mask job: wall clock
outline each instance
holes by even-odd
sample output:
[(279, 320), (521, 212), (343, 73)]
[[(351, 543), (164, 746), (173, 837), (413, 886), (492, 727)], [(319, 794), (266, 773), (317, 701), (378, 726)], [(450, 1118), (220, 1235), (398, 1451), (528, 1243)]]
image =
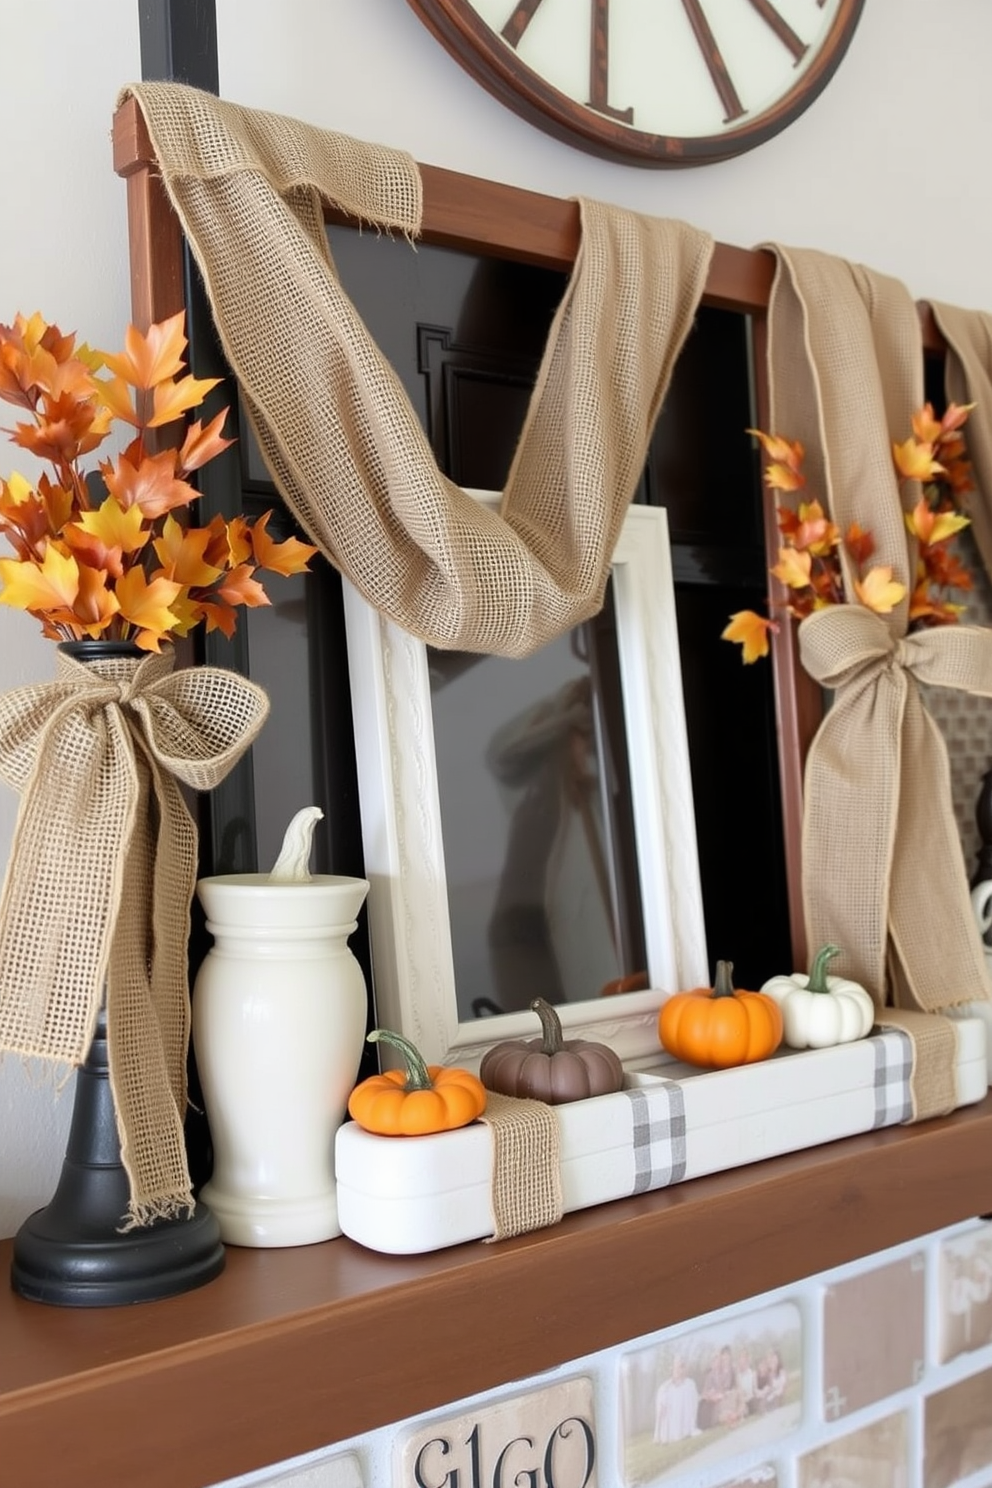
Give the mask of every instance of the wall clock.
[(864, 0), (407, 0), (413, 10), (459, 63), (499, 100), (542, 129), (586, 151), (626, 163), (652, 167), (690, 166), (724, 160), (764, 142), (796, 119), (825, 87), (844, 55), (863, 10)]

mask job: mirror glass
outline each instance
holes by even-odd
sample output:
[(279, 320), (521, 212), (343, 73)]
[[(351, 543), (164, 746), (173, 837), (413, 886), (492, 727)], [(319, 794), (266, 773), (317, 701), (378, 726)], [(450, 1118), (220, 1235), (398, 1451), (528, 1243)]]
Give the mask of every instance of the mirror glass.
[(539, 996), (552, 1003), (575, 1002), (648, 985), (640, 886), (630, 809), (631, 792), (611, 586), (602, 614), (521, 660), (427, 650), (454, 975), (459, 1021), (524, 1010)]

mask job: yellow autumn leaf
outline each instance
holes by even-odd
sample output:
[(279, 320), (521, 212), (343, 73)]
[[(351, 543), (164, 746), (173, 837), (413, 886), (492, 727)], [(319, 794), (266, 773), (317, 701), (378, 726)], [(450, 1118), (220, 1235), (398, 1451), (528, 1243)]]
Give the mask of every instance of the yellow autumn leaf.
[(220, 378), (198, 379), (191, 376), (186, 376), (178, 380), (171, 380), (155, 386), (153, 396), (153, 413), (147, 424), (149, 428), (160, 427), (176, 420), (192, 408), (198, 407), (209, 392), (220, 383)]
[(970, 525), (970, 518), (952, 511), (932, 512), (923, 498), (905, 518), (907, 529), (922, 543), (928, 546), (934, 546), (951, 538)]
[(157, 576), (148, 580), (141, 568), (133, 568), (117, 582), (115, 592), (122, 618), (137, 629), (136, 643), (143, 649), (158, 651), (160, 641), (177, 627), (177, 618), (170, 608), (180, 593), (182, 586), (166, 578)]
[(49, 545), (41, 564), (10, 559), (0, 559), (0, 581), (4, 585), (0, 594), (0, 603), (33, 612), (72, 608), (79, 590), (79, 570), (75, 559), (70, 555), (63, 555), (54, 545)]
[(944, 473), (944, 468), (934, 457), (934, 446), (911, 437), (900, 444), (896, 443), (892, 445), (893, 458), (898, 472), (902, 477), (925, 482), (931, 480), (936, 476)]
[(222, 569), (204, 561), (204, 552), (212, 537), (210, 528), (184, 529), (171, 515), (166, 517), (161, 536), (154, 541), (153, 547), (161, 563), (164, 576), (184, 586), (207, 587), (222, 574)]
[(136, 427), (140, 427), (141, 421), (135, 409), (134, 401), (129, 384), (121, 376), (105, 380), (96, 380), (100, 402), (112, 415)]
[(879, 565), (872, 568), (862, 579), (854, 581), (854, 588), (860, 602), (867, 608), (878, 614), (889, 614), (905, 598), (907, 591), (906, 585), (893, 579), (891, 566)]
[(775, 623), (749, 610), (737, 612), (732, 615), (722, 634), (723, 639), (740, 644), (742, 648), (742, 661), (746, 664), (750, 664), (767, 655), (769, 651), (769, 633), (777, 628)]
[(99, 539), (109, 548), (118, 548), (125, 553), (133, 553), (141, 550), (147, 544), (149, 533), (144, 527), (144, 518), (141, 507), (136, 504), (124, 509), (113, 496), (108, 496), (96, 510), (81, 513), (74, 524), (91, 536)]
[(779, 562), (770, 569), (771, 574), (788, 587), (794, 589), (802, 589), (810, 584), (812, 561), (810, 552), (789, 547), (779, 549)]

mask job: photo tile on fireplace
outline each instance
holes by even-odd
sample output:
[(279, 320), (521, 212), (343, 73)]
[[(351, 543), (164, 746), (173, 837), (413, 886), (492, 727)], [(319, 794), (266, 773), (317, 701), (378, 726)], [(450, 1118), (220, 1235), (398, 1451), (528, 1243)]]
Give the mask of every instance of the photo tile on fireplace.
[(924, 1404), (924, 1488), (950, 1488), (961, 1480), (992, 1464), (992, 1369), (985, 1369), (927, 1397)]
[(801, 1421), (803, 1405), (803, 1354), (801, 1314), (797, 1304), (787, 1300), (768, 1307), (737, 1314), (703, 1328), (684, 1331), (622, 1357), (620, 1371), (621, 1454), (623, 1478), (629, 1488), (698, 1473), (725, 1459), (753, 1453), (793, 1431)]
[(834, 1437), (829, 1443), (799, 1457), (797, 1461), (797, 1488), (904, 1488), (909, 1481), (909, 1424), (906, 1412), (899, 1412), (851, 1432)]
[(940, 1245), (938, 1275), (938, 1362), (946, 1363), (962, 1354), (992, 1345), (992, 1223), (960, 1236), (944, 1239)]
[(841, 1280), (825, 1289), (823, 1304), (823, 1419), (832, 1422), (918, 1383), (923, 1375), (925, 1352), (926, 1258), (921, 1250), (894, 1262)]

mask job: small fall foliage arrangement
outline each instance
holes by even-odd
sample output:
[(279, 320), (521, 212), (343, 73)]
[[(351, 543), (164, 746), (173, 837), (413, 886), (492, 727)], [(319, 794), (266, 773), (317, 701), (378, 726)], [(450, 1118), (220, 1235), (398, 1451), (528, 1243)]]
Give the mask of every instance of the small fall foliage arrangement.
[[(206, 424), (191, 421), (180, 444), (159, 448), (156, 434), (198, 407), (219, 379), (197, 379), (185, 373), (184, 317), (182, 312), (141, 332), (129, 326), (123, 352), (114, 354), (89, 349), (37, 314), (0, 327), (0, 398), (29, 416), (6, 431), (13, 443), (52, 467), (33, 484), (17, 472), (0, 481), (0, 531), (15, 556), (0, 558), (0, 603), (27, 611), (40, 620), (45, 635), (56, 640), (95, 638), (134, 641), (142, 650), (159, 651), (163, 641), (185, 636), (200, 622), (229, 636), (235, 631), (237, 607), (270, 604), (254, 572), (260, 569), (286, 575), (302, 572), (316, 549), (294, 538), (278, 543), (268, 533), (269, 512), (254, 521), (216, 517), (202, 528), (180, 519), (199, 495), (188, 478), (233, 443), (222, 434), (227, 408)], [(135, 432), (121, 454), (101, 460), (95, 472), (83, 473), (81, 461), (104, 442), (117, 422)]]
[[(950, 404), (939, 420), (929, 402), (912, 419), (912, 436), (891, 448), (899, 481), (920, 481), (923, 494), (904, 518), (909, 532), (917, 541), (916, 571), (909, 606), (910, 629), (957, 623), (965, 607), (948, 597), (952, 592), (972, 589), (971, 575), (948, 546), (951, 540), (970, 523), (959, 507), (974, 484), (961, 431), (974, 405)], [(859, 603), (879, 614), (888, 614), (906, 597), (906, 586), (893, 578), (891, 566), (871, 563), (876, 547), (871, 533), (853, 522), (843, 535), (815, 498), (777, 507), (777, 522), (783, 542), (771, 572), (789, 591), (783, 608), (798, 620), (826, 606), (845, 602), (841, 561), (842, 549), (853, 568), (853, 587)], [(791, 494), (802, 492), (807, 484), (801, 467), (805, 454), (803, 444), (757, 430), (747, 430), (758, 438), (768, 458), (764, 479), (770, 489)], [(722, 638), (741, 644), (743, 661), (748, 664), (768, 654), (770, 633), (779, 630), (778, 622), (746, 609), (731, 616)]]

